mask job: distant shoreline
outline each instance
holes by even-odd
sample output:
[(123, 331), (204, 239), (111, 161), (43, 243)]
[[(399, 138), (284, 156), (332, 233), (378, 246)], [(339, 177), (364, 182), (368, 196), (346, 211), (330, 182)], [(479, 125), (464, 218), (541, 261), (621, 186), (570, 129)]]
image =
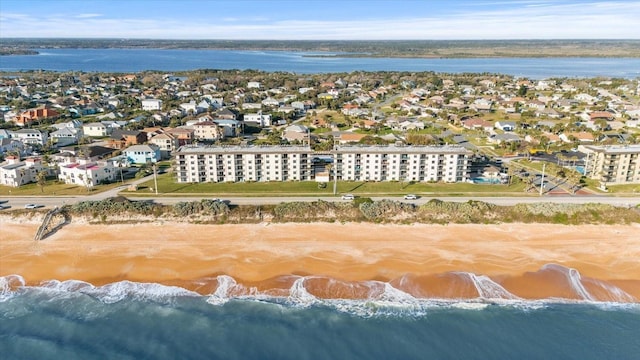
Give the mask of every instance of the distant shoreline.
[(220, 40), (104, 39), (14, 39), (3, 39), (3, 46), (0, 50), (0, 55), (37, 55), (39, 49), (80, 49), (84, 48), (105, 49), (157, 49), (182, 50), (278, 51), (337, 53), (335, 54), (309, 54), (304, 57), (369, 58), (487, 58), (512, 57), (518, 58), (529, 57), (541, 58), (548, 57), (597, 57), (601, 58), (622, 57), (640, 58), (640, 40), (460, 40), (450, 41), (440, 40), (354, 41), (298, 41), (236, 40), (232, 41)]

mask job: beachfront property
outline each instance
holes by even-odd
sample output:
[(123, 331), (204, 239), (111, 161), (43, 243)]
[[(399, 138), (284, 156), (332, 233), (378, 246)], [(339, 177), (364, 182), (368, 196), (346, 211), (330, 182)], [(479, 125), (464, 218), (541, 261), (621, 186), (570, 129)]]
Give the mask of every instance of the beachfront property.
[(313, 152), (309, 147), (293, 146), (183, 146), (175, 153), (177, 182), (182, 183), (217, 182), (272, 181), (305, 180), (312, 180), (312, 156)]
[(603, 187), (607, 185), (621, 184), (640, 183), (640, 145), (615, 146), (605, 146), (583, 145), (578, 150), (587, 154), (585, 162), (585, 176), (600, 181)]
[(333, 152), (336, 169), (337, 180), (364, 181), (405, 181), (428, 182), (443, 182), (450, 183), (467, 181), (470, 177), (470, 165), (472, 152), (462, 147), (456, 146), (337, 146)]
[(91, 187), (106, 182), (111, 182), (115, 180), (117, 172), (112, 162), (104, 161), (95, 161), (80, 159), (76, 162), (59, 164), (59, 172), (58, 179), (66, 184), (70, 184), (75, 185)]
[(5, 162), (0, 165), (0, 185), (3, 185), (13, 187), (18, 187), (25, 184), (35, 182), (37, 181), (37, 175), (43, 168), (40, 159), (36, 157), (28, 158), (21, 162), (18, 156), (8, 156)]
[[(469, 179), (470, 158), (473, 153), (458, 146), (338, 146), (330, 152), (316, 152), (307, 146), (183, 146), (175, 154), (177, 183), (263, 181), (313, 181), (325, 181), (333, 177), (338, 180), (365, 181), (421, 181), (463, 182)], [(333, 162), (333, 173), (328, 176), (326, 167), (316, 165), (324, 162)]]

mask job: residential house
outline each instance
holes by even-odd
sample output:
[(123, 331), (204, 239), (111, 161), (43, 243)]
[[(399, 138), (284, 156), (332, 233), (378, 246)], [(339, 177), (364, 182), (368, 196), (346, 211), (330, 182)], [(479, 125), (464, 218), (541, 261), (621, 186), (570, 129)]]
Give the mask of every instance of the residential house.
[(225, 137), (235, 137), (240, 135), (243, 131), (243, 122), (233, 119), (219, 119), (219, 118), (212, 121), (215, 123), (222, 129), (223, 135)]
[(8, 156), (5, 162), (0, 165), (0, 185), (3, 185), (13, 187), (18, 187), (25, 184), (35, 182), (37, 181), (37, 174), (43, 169), (40, 158), (34, 157), (28, 158), (23, 161), (22, 162), (18, 156)]
[(62, 127), (55, 131), (50, 134), (50, 138), (53, 145), (57, 147), (69, 146), (70, 145), (77, 144), (82, 136), (82, 130), (77, 128), (67, 127)]
[(169, 159), (174, 151), (180, 146), (179, 141), (174, 135), (165, 132), (165, 133), (158, 134), (152, 137), (149, 141), (149, 143), (158, 146), (160, 149), (162, 159)]
[(141, 99), (142, 110), (145, 111), (158, 111), (162, 110), (162, 100), (158, 99), (143, 99), (142, 101)]
[(88, 123), (83, 125), (82, 129), (85, 136), (96, 137), (105, 137), (109, 135), (111, 131), (105, 124), (97, 122), (92, 122), (94, 123)]
[(494, 125), (495, 128), (498, 129), (505, 131), (514, 131), (516, 127), (516, 123), (512, 121), (496, 121)]
[(180, 127), (172, 129), (166, 129), (165, 132), (173, 136), (178, 140), (179, 146), (188, 145), (192, 144), (195, 137), (193, 132), (196, 130), (189, 128)]
[(25, 144), (33, 145), (37, 145), (44, 146), (48, 141), (48, 133), (46, 132), (34, 129), (22, 129), (12, 132), (12, 138), (19, 140)]
[(180, 104), (179, 107), (182, 111), (183, 113), (192, 115), (197, 114), (203, 112), (202, 109), (199, 109), (197, 104), (194, 100), (189, 102)]
[(518, 135), (511, 133), (505, 133), (501, 134), (497, 134), (491, 135), (488, 139), (489, 143), (497, 144), (519, 142), (521, 141), (521, 139)]
[(261, 104), (268, 107), (276, 107), (280, 106), (280, 102), (277, 100), (270, 97), (267, 98), (261, 101)]
[(493, 123), (484, 120), (479, 118), (469, 118), (471, 119), (462, 120), (461, 123), (463, 127), (467, 129), (478, 130), (491, 131), (494, 127)]
[(283, 133), (282, 138), (291, 141), (299, 141), (303, 142), (305, 141), (309, 142), (309, 129), (302, 125), (290, 125), (284, 129)]
[(110, 147), (117, 149), (123, 149), (130, 146), (135, 145), (143, 144), (147, 139), (147, 135), (144, 131), (140, 131), (136, 130), (131, 131), (116, 129), (112, 133), (108, 141)]
[(15, 119), (15, 123), (19, 126), (28, 126), (34, 123), (39, 123), (43, 120), (53, 120), (57, 119), (60, 115), (60, 113), (54, 110), (47, 107), (39, 107), (41, 108), (31, 109), (23, 112), (18, 115)]
[(245, 124), (262, 128), (262, 127), (266, 127), (271, 126), (271, 115), (269, 114), (262, 114), (262, 112), (258, 112), (257, 114), (245, 114), (243, 120)]
[(235, 120), (237, 119), (237, 117), (235, 113), (227, 108), (220, 110), (214, 115), (216, 115), (216, 119)]
[(225, 135), (222, 128), (215, 122), (211, 121), (202, 121), (196, 123), (192, 126), (194, 131), (193, 133), (194, 139), (201, 140), (209, 141), (213, 141), (222, 139)]
[(161, 154), (160, 149), (157, 145), (151, 144), (146, 145), (136, 145), (126, 148), (123, 153), (131, 164), (144, 164), (150, 162), (155, 163), (161, 160)]
[(18, 151), (16, 152), (22, 153), (22, 152), (24, 148), (24, 144), (20, 141), (15, 139), (7, 138), (0, 138), (0, 154), (4, 154), (9, 152), (13, 152)]

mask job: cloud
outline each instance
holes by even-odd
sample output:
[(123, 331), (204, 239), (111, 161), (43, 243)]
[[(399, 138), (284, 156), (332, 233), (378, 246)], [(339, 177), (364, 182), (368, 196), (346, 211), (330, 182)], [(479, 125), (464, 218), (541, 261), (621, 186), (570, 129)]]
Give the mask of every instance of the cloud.
[(1, 15), (0, 30), (4, 37), (110, 37), (188, 39), (327, 39), (332, 40), (359, 39), (564, 39), (588, 38), (593, 39), (615, 38), (620, 39), (640, 39), (640, 32), (637, 28), (637, 20), (640, 16), (640, 2), (605, 1), (574, 3), (551, 1), (488, 1), (482, 4), (507, 4), (511, 6), (488, 6), (469, 8), (435, 16), (372, 19), (343, 21), (318, 19), (273, 21), (266, 17), (258, 19), (228, 17), (218, 20), (139, 18), (112, 19), (104, 15), (87, 13), (75, 15), (74, 26), (69, 28), (67, 16), (50, 15), (39, 19), (37, 28), (27, 25), (35, 20), (30, 15), (10, 13)]
[(80, 14), (75, 16), (77, 18), (82, 18), (80, 19), (87, 18), (94, 18), (103, 16), (102, 14), (88, 13), (84, 14)]

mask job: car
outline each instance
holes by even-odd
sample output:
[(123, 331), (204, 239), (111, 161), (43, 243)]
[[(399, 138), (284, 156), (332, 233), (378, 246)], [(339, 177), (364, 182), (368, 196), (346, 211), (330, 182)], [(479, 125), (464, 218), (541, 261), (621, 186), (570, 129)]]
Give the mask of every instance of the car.
[(42, 207), (43, 207), (43, 205), (35, 204), (27, 204), (23, 207), (25, 207), (25, 209), (36, 209)]
[(407, 200), (416, 200), (418, 197), (414, 194), (406, 194), (405, 196), (404, 194), (404, 199)]
[(12, 206), (5, 205), (0, 204), (0, 210), (8, 209)]
[(343, 194), (341, 197), (342, 200), (354, 200), (355, 198), (356, 197), (352, 194)]

